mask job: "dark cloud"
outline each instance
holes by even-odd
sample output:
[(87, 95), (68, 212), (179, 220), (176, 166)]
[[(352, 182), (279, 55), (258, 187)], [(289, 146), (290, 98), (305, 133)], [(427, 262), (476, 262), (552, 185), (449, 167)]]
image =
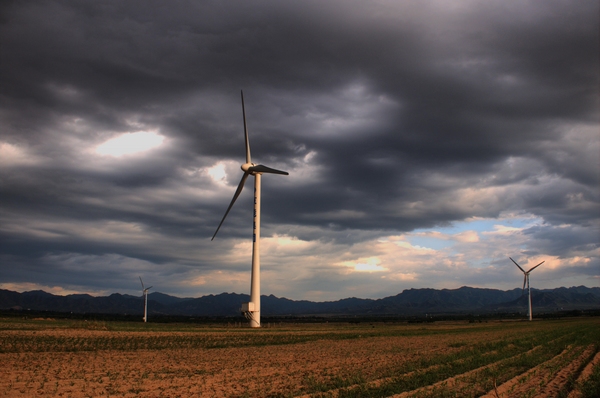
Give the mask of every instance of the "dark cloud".
[[(321, 297), (345, 295), (363, 274), (348, 275), (349, 263), (394, 257), (387, 249), (368, 254), (368, 242), (476, 219), (495, 219), (503, 225), (518, 215), (540, 221), (513, 238), (527, 243), (502, 242), (510, 248), (557, 258), (556, 268), (569, 266), (570, 278), (591, 273), (577, 258), (598, 262), (599, 210), (599, 7), (597, 2), (448, 2), (371, 4), (362, 2), (275, 2), (109, 1), (85, 3), (66, 1), (3, 2), (0, 6), (0, 166), (0, 227), (2, 271), (0, 285), (20, 287), (28, 283), (73, 290), (99, 292), (127, 286), (113, 280), (133, 277), (137, 270), (163, 278), (171, 292), (190, 295), (242, 289), (250, 228), (251, 182), (232, 211), (215, 242), (208, 243), (241, 177), (243, 136), (239, 89), (244, 89), (253, 160), (291, 173), (288, 177), (268, 175), (263, 179), (263, 231), (280, 263), (294, 264), (270, 275), (274, 280), (291, 280), (306, 256), (319, 252), (318, 268), (306, 272), (286, 296), (299, 299), (308, 290)], [(396, 287), (375, 288), (380, 277), (397, 278), (406, 287), (444, 287), (444, 265), (428, 276), (400, 261), (375, 270), (354, 295), (367, 297)], [(113, 137), (143, 131), (165, 137), (162, 146), (125, 156), (100, 155), (96, 148)], [(474, 268), (486, 256), (497, 260), (491, 244), (478, 255), (479, 260), (455, 260)], [(111, 278), (100, 277), (104, 262), (123, 265)], [(470, 282), (483, 284), (485, 272)]]

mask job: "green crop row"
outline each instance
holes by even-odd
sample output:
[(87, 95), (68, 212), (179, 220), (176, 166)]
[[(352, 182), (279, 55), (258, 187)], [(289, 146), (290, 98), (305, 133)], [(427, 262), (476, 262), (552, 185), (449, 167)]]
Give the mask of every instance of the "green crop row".
[(595, 398), (600, 397), (600, 365), (596, 365), (593, 369), (591, 376), (580, 385), (579, 390), (582, 394), (582, 398)]
[[(257, 331), (246, 329), (206, 329), (169, 327), (159, 326), (153, 331), (138, 329), (134, 332), (107, 330), (111, 328), (126, 329), (128, 325), (106, 325), (102, 323), (85, 325), (90, 330), (100, 331), (89, 335), (82, 333), (73, 335), (56, 333), (48, 333), (33, 331), (25, 333), (12, 333), (0, 339), (0, 352), (65, 352), (111, 350), (131, 351), (136, 350), (186, 349), (203, 348), (219, 348), (297, 344), (320, 340), (338, 340), (393, 336), (408, 337), (423, 336), (472, 334), (478, 332), (478, 327), (441, 327), (417, 328), (405, 326), (329, 328), (306, 329), (298, 331), (278, 329), (269, 329)], [(540, 341), (548, 341), (563, 333), (562, 330), (571, 331), (571, 323), (545, 322), (540, 325), (554, 325), (548, 328), (534, 327), (521, 323), (501, 325), (495, 328), (505, 329), (511, 338), (497, 341), (474, 343), (455, 343), (454, 346), (460, 350), (457, 357), (442, 357), (440, 361), (449, 362), (494, 351), (513, 352), (505, 350), (510, 344), (515, 351), (535, 346)], [(427, 359), (423, 359), (422, 363), (417, 364), (419, 368), (431, 366)], [(524, 334), (516, 338), (511, 328)]]
[[(393, 370), (393, 374), (378, 375), (385, 381), (377, 383), (360, 382), (345, 388), (339, 388), (340, 380), (334, 380), (330, 383), (321, 382), (318, 389), (311, 388), (310, 383), (307, 393), (312, 393), (319, 397), (331, 396), (326, 391), (337, 389), (337, 397), (384, 397), (425, 387), (462, 374), (481, 368), (474, 376), (469, 378), (469, 391), (462, 391), (456, 395), (457, 390), (440, 388), (435, 393), (429, 392), (426, 396), (480, 396), (494, 388), (494, 383), (502, 383), (556, 356), (568, 346), (579, 347), (567, 359), (580, 352), (583, 346), (600, 342), (600, 330), (596, 324), (574, 322), (543, 325), (552, 327), (544, 328), (539, 326), (525, 335), (514, 336), (496, 341), (489, 341), (460, 346), (461, 350), (450, 354), (442, 354), (405, 363)], [(350, 376), (347, 380), (354, 379)]]

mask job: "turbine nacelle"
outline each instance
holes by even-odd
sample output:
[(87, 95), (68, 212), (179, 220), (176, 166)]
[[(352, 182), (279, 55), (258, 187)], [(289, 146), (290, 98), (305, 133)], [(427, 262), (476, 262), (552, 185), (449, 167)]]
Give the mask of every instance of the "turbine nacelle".
[(246, 163), (241, 165), (241, 169), (246, 173), (251, 173), (250, 169), (257, 165), (253, 163)]
[(241, 165), (241, 169), (247, 174), (253, 175), (265, 173), (285, 175), (289, 175), (289, 173), (284, 171), (277, 170), (266, 166), (253, 163), (246, 163)]

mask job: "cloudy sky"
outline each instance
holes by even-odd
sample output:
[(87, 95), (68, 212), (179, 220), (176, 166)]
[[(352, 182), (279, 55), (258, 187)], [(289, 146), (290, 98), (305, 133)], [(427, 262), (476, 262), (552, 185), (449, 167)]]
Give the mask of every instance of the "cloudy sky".
[(240, 89), (244, 94), (253, 161), (289, 172), (289, 176), (262, 176), (262, 293), (295, 299), (335, 300), (347, 297), (380, 298), (411, 288), (457, 288), (465, 285), (506, 290), (521, 287), (523, 275), (508, 259), (509, 255), (526, 268), (546, 260), (531, 276), (533, 288), (600, 284), (600, 202), (599, 1), (363, 1), (72, 1), (2, 1), (0, 13), (0, 288), (21, 291), (40, 289), (57, 294), (140, 294), (139, 275), (157, 291), (186, 298), (225, 292), (249, 293), (252, 225), (252, 178), (214, 240), (210, 241), (239, 183), (245, 157)]

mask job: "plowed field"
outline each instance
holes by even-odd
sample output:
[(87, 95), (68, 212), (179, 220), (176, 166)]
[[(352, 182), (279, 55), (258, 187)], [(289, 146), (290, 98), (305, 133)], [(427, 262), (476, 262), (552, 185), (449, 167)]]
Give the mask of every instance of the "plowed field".
[(105, 323), (41, 320), (0, 320), (0, 396), (13, 397), (51, 396), (70, 397), (364, 397), (447, 397), (538, 397), (597, 396), (600, 372), (600, 318), (574, 318), (549, 321), (544, 320), (476, 323), (461, 322), (424, 324), (286, 324), (255, 330), (244, 328), (142, 323)]

